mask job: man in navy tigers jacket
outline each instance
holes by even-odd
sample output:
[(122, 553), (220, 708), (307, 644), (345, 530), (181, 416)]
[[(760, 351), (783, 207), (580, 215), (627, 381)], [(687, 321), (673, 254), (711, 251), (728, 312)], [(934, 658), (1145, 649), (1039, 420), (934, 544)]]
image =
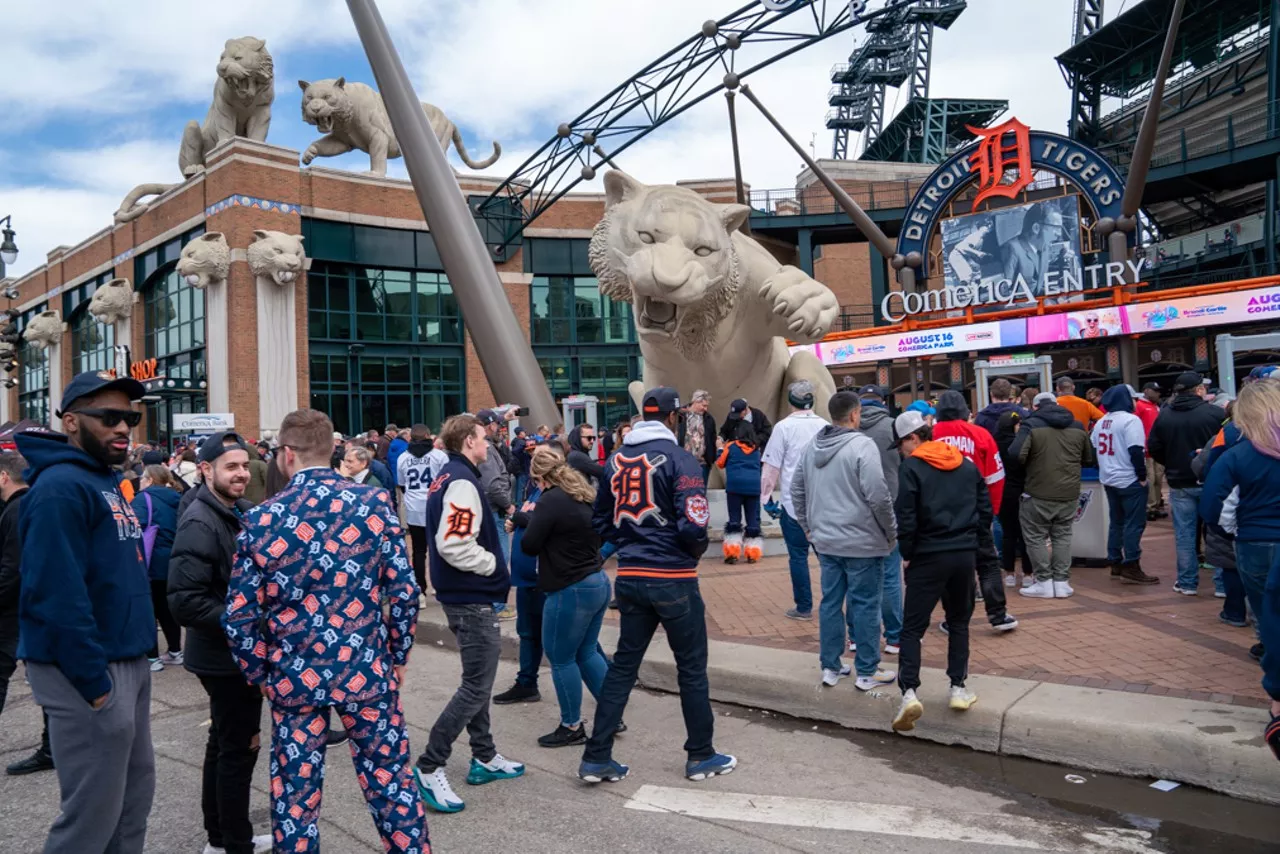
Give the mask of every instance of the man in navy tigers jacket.
[(643, 417), (607, 462), (594, 509), (594, 526), (603, 539), (619, 546), (616, 591), (621, 619), (618, 647), (598, 698), (592, 737), (588, 742), (578, 776), (588, 783), (622, 780), (630, 769), (611, 758), (613, 741), (642, 660), (657, 627), (663, 626), (676, 661), (686, 729), (686, 778), (698, 781), (734, 770), (735, 757), (716, 753), (713, 744), (713, 717), (709, 697), (705, 611), (697, 582), (697, 562), (707, 548), (708, 503), (700, 461), (678, 445), (673, 431), (680, 418), (680, 400), (674, 388), (660, 387), (645, 392), (642, 405)]

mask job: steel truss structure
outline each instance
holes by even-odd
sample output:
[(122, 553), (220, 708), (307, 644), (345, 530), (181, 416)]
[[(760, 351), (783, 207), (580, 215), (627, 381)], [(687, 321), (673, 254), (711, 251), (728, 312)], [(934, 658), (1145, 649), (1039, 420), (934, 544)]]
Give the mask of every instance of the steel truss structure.
[(776, 12), (755, 1), (717, 21), (707, 21), (697, 33), (620, 84), (576, 118), (560, 125), (555, 135), (517, 169), (491, 195), (472, 204), (496, 260), (505, 259), (525, 228), (580, 182), (594, 179), (597, 171), (642, 138), (714, 94), (737, 85), (741, 79), (803, 49), (852, 28), (898, 12), (920, 0), (887, 0), (881, 7), (869, 11), (864, 0), (799, 0)]

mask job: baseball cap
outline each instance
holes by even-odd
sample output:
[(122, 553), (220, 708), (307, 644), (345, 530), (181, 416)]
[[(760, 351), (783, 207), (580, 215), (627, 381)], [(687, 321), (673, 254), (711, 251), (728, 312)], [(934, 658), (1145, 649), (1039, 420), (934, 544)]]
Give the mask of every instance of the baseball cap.
[(1057, 403), (1057, 396), (1051, 392), (1041, 392), (1034, 397), (1033, 402), (1033, 406), (1037, 407), (1046, 403)]
[(1161, 391), (1161, 387), (1160, 384), (1154, 381), (1149, 381), (1142, 386), (1142, 390), (1145, 391), (1151, 389), (1153, 389), (1157, 391)]
[(1178, 375), (1174, 384), (1174, 391), (1189, 391), (1203, 384), (1203, 379), (1196, 371), (1187, 371)]
[(1275, 366), (1270, 365), (1256, 366), (1251, 370), (1248, 376), (1252, 380), (1262, 379), (1272, 376), (1274, 372), (1280, 369)]
[(887, 391), (884, 387), (874, 384), (868, 384), (860, 388), (858, 393), (860, 397), (874, 396), (883, 399), (887, 396)]
[(673, 387), (659, 386), (645, 392), (642, 401), (642, 411), (646, 416), (654, 414), (664, 414), (679, 410), (681, 405), (678, 393)]
[(812, 409), (814, 402), (814, 395), (812, 383), (807, 380), (798, 380), (788, 385), (788, 400), (793, 406), (807, 410)]
[[(893, 440), (891, 447), (898, 447), (901, 443), (902, 439), (917, 431), (926, 425), (923, 414), (917, 409), (909, 408), (894, 419), (893, 426)], [(923, 403), (921, 400), (916, 402)]]
[(212, 463), (219, 457), (228, 450), (239, 449), (249, 453), (249, 449), (242, 438), (234, 431), (223, 431), (213, 434), (207, 438), (201, 446), (197, 457), (198, 461)]
[(927, 401), (917, 400), (908, 405), (906, 410), (918, 413), (924, 416), (936, 416), (936, 409), (929, 405)]
[(165, 456), (162, 452), (153, 450), (147, 452), (142, 455), (141, 462), (145, 465), (163, 465), (165, 462)]
[(75, 376), (64, 390), (59, 409), (56, 415), (60, 417), (78, 399), (106, 390), (118, 390), (124, 392), (132, 402), (142, 398), (146, 392), (143, 385), (130, 377), (115, 377), (113, 372), (104, 370), (83, 372)]
[(746, 400), (739, 397), (731, 402), (729, 410), (729, 415), (732, 417), (740, 417), (748, 408), (748, 404)]
[(501, 420), (495, 411), (491, 409), (481, 409), (475, 415), (482, 425), (487, 426), (491, 424), (499, 423)]
[(335, 431), (333, 434), (333, 440), (338, 442), (345, 441), (344, 435), (339, 431)]

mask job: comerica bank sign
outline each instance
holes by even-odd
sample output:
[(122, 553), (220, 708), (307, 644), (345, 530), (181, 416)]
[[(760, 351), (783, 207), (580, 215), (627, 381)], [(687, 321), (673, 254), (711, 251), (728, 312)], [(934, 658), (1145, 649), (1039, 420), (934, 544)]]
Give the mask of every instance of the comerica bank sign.
[[(882, 317), (893, 323), (915, 314), (980, 306), (1023, 307), (1041, 298), (1124, 284), (1130, 271), (1138, 280), (1143, 262), (1115, 262), (1082, 266), (1081, 233), (1088, 228), (1082, 217), (1092, 222), (1120, 217), (1124, 180), (1101, 154), (1071, 138), (1031, 129), (1013, 117), (991, 128), (968, 128), (978, 138), (941, 163), (916, 193), (906, 209), (897, 245), (897, 257), (916, 269), (915, 281), (924, 282), (941, 272), (945, 288), (917, 293), (890, 292), (881, 302)], [(1043, 194), (1031, 201), (1023, 197), (1038, 173), (1056, 173), (1076, 192)], [(953, 202), (976, 186), (970, 213), (951, 217)], [(930, 248), (940, 227), (943, 270), (930, 271)], [(1008, 200), (1001, 207), (984, 204), (990, 197)]]

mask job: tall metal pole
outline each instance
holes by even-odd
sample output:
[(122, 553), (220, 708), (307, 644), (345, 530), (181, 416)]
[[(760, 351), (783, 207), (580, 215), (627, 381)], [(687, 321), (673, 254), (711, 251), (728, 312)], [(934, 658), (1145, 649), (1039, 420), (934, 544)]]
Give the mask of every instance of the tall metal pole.
[(419, 201), (488, 381), (498, 402), (527, 405), (534, 423), (557, 424), (561, 418), (525, 335), (515, 317), (484, 242), (446, 158), (428, 122), (374, 0), (346, 0), (373, 71)]
[(1141, 203), (1157, 131), (1165, 84), (1171, 65), (1172, 57), (1186, 0), (1175, 0), (1170, 22), (1149, 100), (1136, 141), (1121, 206), (1124, 218), (1136, 216)]
[[(1268, 55), (1267, 108), (1267, 121), (1268, 139), (1277, 131), (1277, 101), (1280, 97), (1280, 6), (1280, 0), (1271, 0)], [(1266, 219), (1264, 224), (1265, 254), (1268, 275), (1275, 274), (1277, 258), (1276, 243), (1277, 239), (1276, 220), (1280, 203), (1280, 158), (1276, 158), (1276, 166), (1278, 174), (1266, 183)]]
[(737, 127), (735, 103), (735, 93), (728, 89), (725, 93), (728, 109), (732, 151), (734, 165), (736, 200), (738, 204), (747, 205), (747, 201), (742, 174)]
[(896, 255), (896, 248), (893, 243), (875, 223), (831, 176), (823, 170), (801, 145), (794, 139), (762, 104), (746, 84), (742, 84), (740, 90), (743, 96), (750, 100), (766, 119), (791, 146), (822, 183), (856, 226), (885, 257), (891, 258)]

